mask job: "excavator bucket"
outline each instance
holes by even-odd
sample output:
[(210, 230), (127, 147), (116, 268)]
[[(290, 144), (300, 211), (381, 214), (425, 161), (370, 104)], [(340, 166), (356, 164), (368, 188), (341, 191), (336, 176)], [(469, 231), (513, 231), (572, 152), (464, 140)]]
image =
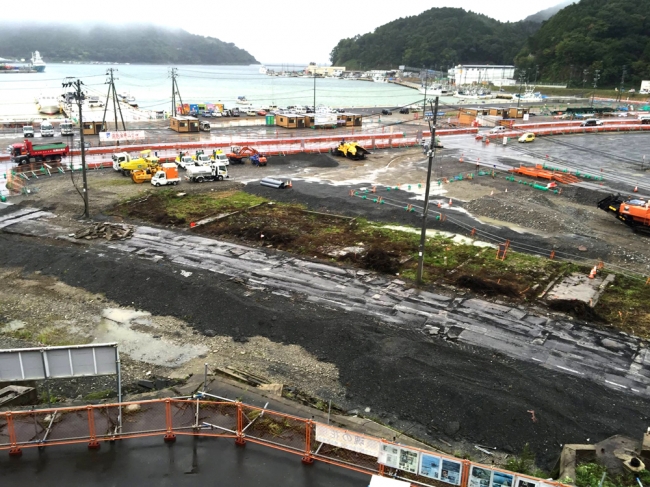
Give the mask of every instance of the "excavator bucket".
[(601, 200), (597, 203), (597, 207), (605, 211), (614, 213), (618, 215), (620, 206), (625, 200), (624, 200), (619, 193), (618, 195), (610, 195), (605, 198)]

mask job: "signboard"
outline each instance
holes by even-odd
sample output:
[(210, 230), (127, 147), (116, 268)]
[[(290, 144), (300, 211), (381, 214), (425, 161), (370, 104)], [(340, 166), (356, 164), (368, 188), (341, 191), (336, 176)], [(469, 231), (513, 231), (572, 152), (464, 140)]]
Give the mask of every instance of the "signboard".
[(419, 451), (410, 450), (405, 448), (401, 448), (400, 451), (398, 468), (403, 471), (411, 473), (417, 474), (419, 461)]
[(382, 444), (379, 453), (378, 459), (378, 463), (379, 463), (391, 468), (398, 468), (399, 464), (400, 447), (390, 444)]
[(523, 121), (528, 121), (529, 119), (529, 115), (530, 114), (526, 113), (524, 114), (523, 115)]
[(481, 467), (476, 466), (472, 466), (470, 470), (469, 483), (469, 487), (491, 487), (492, 470)]
[(508, 473), (497, 471), (493, 471), (492, 478), (492, 487), (514, 487), (514, 475)]
[(100, 132), (99, 135), (100, 141), (109, 141), (132, 140), (138, 140), (145, 139), (145, 131), (115, 131), (113, 132)]
[(441, 458), (437, 456), (425, 453), (421, 453), (420, 457), (420, 461), (418, 475), (434, 479), (440, 479)]
[(445, 459), (443, 459), (441, 465), (440, 480), (447, 483), (454, 485), (460, 485), (461, 479), (461, 472), (462, 464), (456, 461)]
[(105, 375), (118, 374), (118, 368), (117, 343), (96, 344), (73, 346), (0, 350), (0, 381), (17, 381)]
[(377, 458), (380, 451), (380, 441), (372, 438), (357, 434), (353, 432), (317, 423), (316, 424), (316, 441), (356, 452)]
[(517, 477), (516, 483), (516, 487), (539, 487), (540, 483), (532, 479), (526, 478)]
[(317, 112), (314, 119), (314, 123), (316, 126), (321, 125), (337, 125), (337, 113), (331, 113)]

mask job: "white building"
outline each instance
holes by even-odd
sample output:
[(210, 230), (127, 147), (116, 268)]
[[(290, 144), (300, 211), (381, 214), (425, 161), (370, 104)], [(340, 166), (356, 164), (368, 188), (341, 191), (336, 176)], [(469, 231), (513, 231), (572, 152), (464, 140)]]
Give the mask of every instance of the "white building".
[(514, 78), (515, 72), (515, 67), (511, 65), (458, 65), (448, 71), (448, 78), (451, 83), (457, 85), (487, 84), (490, 83), (497, 86), (511, 86), (517, 84)]
[(650, 80), (642, 80), (641, 82), (640, 91), (645, 92), (650, 92)]

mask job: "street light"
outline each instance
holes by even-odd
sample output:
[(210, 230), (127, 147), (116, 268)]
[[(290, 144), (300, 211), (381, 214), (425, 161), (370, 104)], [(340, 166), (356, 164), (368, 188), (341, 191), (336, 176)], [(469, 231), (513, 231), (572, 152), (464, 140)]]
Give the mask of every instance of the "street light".
[(526, 74), (526, 69), (522, 69), (519, 74), (519, 93), (517, 103), (517, 108), (519, 108), (520, 104), (521, 96), (522, 82), (524, 81)]

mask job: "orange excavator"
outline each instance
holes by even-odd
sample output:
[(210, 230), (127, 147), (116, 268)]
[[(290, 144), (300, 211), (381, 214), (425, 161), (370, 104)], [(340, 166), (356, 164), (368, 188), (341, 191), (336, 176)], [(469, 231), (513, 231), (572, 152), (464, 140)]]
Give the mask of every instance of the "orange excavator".
[(243, 147), (236, 146), (232, 146), (231, 151), (226, 155), (230, 162), (231, 163), (236, 164), (234, 163), (242, 164), (244, 163), (244, 159), (248, 157), (253, 165), (258, 166), (267, 166), (267, 159), (265, 156), (255, 149), (247, 146)]
[(634, 232), (650, 235), (650, 201), (639, 198), (627, 198), (619, 195), (611, 195), (598, 202), (598, 207), (603, 210), (615, 214), (617, 218), (627, 225), (631, 227)]

